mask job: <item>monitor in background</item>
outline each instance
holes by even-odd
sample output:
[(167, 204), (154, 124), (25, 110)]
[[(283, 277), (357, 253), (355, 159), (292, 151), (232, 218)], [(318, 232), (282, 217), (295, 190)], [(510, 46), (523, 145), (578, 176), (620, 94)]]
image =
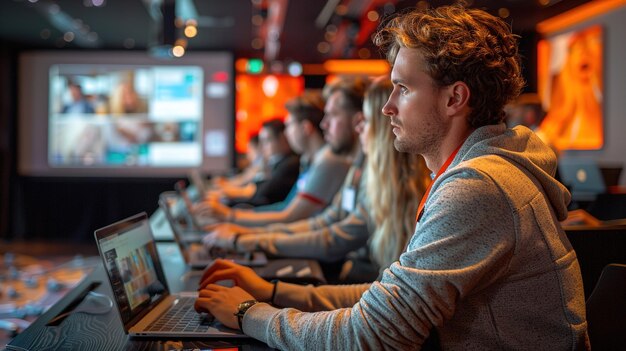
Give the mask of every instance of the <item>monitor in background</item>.
[(41, 176), (151, 176), (176, 177), (185, 176), (191, 169), (198, 169), (205, 173), (222, 173), (231, 169), (233, 157), (234, 100), (233, 57), (229, 52), (190, 53), (182, 58), (167, 60), (156, 59), (142, 52), (31, 52), (20, 56), (20, 77), (19, 172), (24, 175)]

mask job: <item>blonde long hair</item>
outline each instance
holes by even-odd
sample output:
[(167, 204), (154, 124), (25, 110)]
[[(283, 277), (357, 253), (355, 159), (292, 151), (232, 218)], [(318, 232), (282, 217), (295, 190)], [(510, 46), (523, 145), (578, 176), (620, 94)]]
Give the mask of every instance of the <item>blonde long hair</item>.
[(416, 210), (423, 194), (430, 181), (429, 172), (421, 156), (398, 152), (394, 146), (394, 135), (391, 128), (389, 118), (383, 114), (381, 110), (391, 93), (393, 87), (388, 77), (383, 77), (374, 81), (366, 92), (363, 111), (370, 125), (368, 136), (367, 155), (367, 171), (366, 188), (368, 200), (370, 204), (370, 214), (375, 225), (375, 229), (369, 240), (369, 246), (372, 258), (381, 268), (386, 268), (398, 259), (404, 248), (414, 231)]

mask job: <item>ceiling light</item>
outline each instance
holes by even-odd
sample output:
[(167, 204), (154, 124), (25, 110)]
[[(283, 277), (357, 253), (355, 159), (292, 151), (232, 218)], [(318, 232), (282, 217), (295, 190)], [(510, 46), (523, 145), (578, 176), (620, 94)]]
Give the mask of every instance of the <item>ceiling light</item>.
[(196, 36), (197, 34), (197, 28), (194, 26), (186, 26), (184, 30), (184, 34), (189, 38), (192, 38)]
[(182, 57), (185, 53), (185, 48), (179, 45), (177, 45), (172, 48), (172, 52), (173, 56), (178, 57)]
[(63, 40), (67, 41), (65, 42), (70, 42), (74, 40), (75, 36), (76, 35), (72, 32), (66, 32), (63, 36)]
[(348, 11), (348, 9), (346, 5), (341, 4), (336, 7), (335, 11), (337, 15), (342, 16), (346, 15)]
[(302, 65), (298, 62), (291, 62), (288, 66), (288, 71), (290, 75), (296, 77), (301, 75), (303, 71), (303, 69)]
[(317, 49), (320, 53), (325, 54), (329, 52), (330, 50), (330, 44), (327, 42), (321, 42), (317, 44)]
[(367, 13), (367, 17), (370, 21), (374, 22), (378, 21), (379, 17), (379, 15), (377, 11), (372, 10)]
[(251, 43), (252, 48), (256, 49), (260, 49), (263, 48), (264, 43), (262, 39), (258, 38), (254, 38)]
[(371, 53), (369, 49), (365, 48), (362, 48), (358, 50), (358, 54), (359, 58), (364, 59), (368, 59), (371, 57)]

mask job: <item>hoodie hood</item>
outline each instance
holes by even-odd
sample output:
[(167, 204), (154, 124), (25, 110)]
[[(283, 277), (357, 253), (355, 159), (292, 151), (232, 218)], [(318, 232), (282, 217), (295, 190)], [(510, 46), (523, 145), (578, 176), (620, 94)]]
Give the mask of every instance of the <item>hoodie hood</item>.
[(567, 188), (554, 178), (557, 166), (556, 154), (529, 129), (523, 126), (507, 129), (505, 123), (481, 127), (474, 131), (464, 143), (451, 165), (451, 167), (468, 160), (488, 154), (500, 156), (521, 168), (525, 169), (533, 175), (541, 185), (553, 208), (559, 220), (564, 220), (568, 213), (567, 206), (572, 198)]

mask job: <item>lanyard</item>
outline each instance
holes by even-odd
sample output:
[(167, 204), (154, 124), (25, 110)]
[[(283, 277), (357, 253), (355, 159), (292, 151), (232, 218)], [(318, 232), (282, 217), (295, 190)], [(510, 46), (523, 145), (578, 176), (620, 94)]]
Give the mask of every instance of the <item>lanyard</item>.
[(439, 176), (444, 173), (452, 162), (455, 157), (463, 144), (463, 141), (452, 153), (445, 162), (439, 170), (434, 178), (430, 183), (425, 192), (419, 204), (415, 219), (416, 223), (420, 221), (419, 220), (423, 212), (426, 200), (428, 197), (432, 186)]

